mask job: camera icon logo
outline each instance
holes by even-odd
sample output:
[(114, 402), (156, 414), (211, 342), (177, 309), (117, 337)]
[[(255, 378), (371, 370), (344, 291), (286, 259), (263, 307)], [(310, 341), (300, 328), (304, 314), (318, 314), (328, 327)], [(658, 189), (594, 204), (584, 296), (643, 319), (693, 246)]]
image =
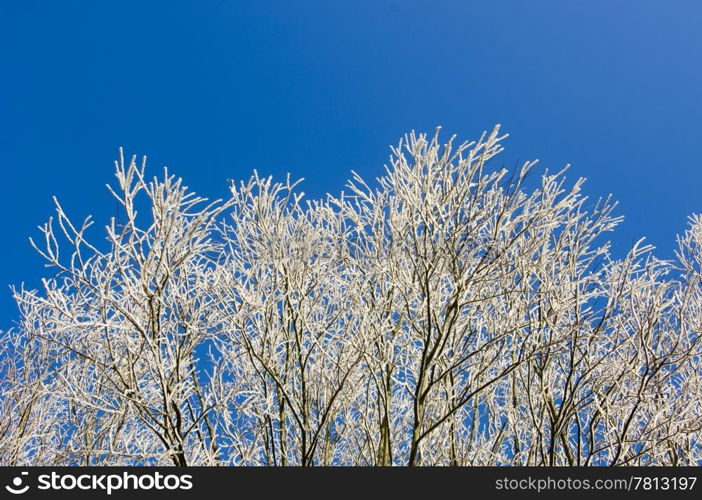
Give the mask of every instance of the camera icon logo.
[[(18, 476), (12, 479), (12, 485), (14, 486), (6, 485), (5, 487), (7, 491), (13, 494), (23, 494), (29, 490), (28, 484), (21, 488), (23, 481), (22, 477)], [(21, 476), (27, 476), (29, 472), (21, 472)]]

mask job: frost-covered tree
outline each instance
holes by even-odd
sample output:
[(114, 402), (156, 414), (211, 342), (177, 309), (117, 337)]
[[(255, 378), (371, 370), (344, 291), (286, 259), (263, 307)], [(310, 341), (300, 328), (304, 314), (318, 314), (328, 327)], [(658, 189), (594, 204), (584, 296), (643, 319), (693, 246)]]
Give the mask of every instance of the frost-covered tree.
[(702, 218), (695, 215), (678, 243), (676, 261), (661, 261), (640, 241), (620, 260), (611, 255), (606, 236), (620, 220), (610, 199), (592, 203), (582, 193), (583, 179), (569, 186), (562, 172), (536, 174), (536, 161), (512, 172), (492, 167), (504, 138), (497, 127), (474, 142), (440, 144), (439, 135), (409, 134), (394, 148), (384, 176), (371, 183), (354, 174), (344, 193), (309, 202), (294, 182), (258, 177), (231, 186), (231, 198), (212, 202), (196, 196), (166, 170), (161, 178), (146, 179), (144, 163), (116, 162), (117, 187), (110, 188), (122, 211), (105, 229), (106, 239), (89, 238), (90, 219), (76, 225), (56, 201), (57, 215), (41, 228), (42, 241), (31, 243), (56, 272), (39, 290), (15, 289), (21, 323), (0, 337), (0, 464), (38, 464), (307, 465), (678, 465), (702, 463), (702, 385), (700, 335), (702, 328)]

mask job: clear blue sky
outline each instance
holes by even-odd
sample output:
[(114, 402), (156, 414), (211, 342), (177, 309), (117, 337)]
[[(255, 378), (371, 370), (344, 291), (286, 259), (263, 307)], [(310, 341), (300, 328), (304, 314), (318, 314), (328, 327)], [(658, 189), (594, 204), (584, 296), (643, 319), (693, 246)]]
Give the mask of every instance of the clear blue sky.
[(47, 271), (26, 240), (52, 212), (51, 195), (58, 195), (71, 215), (96, 215), (95, 238), (115, 207), (103, 185), (112, 179), (112, 163), (121, 144), (129, 154), (149, 155), (152, 174), (165, 164), (201, 194), (216, 198), (227, 194), (226, 178), (247, 178), (254, 167), (263, 173), (307, 178), (303, 189), (312, 196), (340, 190), (351, 168), (371, 178), (381, 173), (390, 145), (409, 129), (432, 131), (437, 124), (465, 139), (499, 122), (511, 134), (504, 157), (505, 165), (538, 157), (551, 170), (572, 162), (571, 176), (588, 177), (587, 191), (595, 197), (613, 192), (627, 221), (613, 237), (618, 252), (645, 234), (663, 256), (671, 256), (675, 234), (684, 229), (687, 214), (701, 210), (702, 152), (702, 3), (694, 1), (399, 1), (138, 1), (95, 2), (0, 1), (0, 169), (0, 201), (4, 224), (0, 271), (0, 328), (6, 328), (17, 315), (6, 285), (23, 281), (33, 287)]

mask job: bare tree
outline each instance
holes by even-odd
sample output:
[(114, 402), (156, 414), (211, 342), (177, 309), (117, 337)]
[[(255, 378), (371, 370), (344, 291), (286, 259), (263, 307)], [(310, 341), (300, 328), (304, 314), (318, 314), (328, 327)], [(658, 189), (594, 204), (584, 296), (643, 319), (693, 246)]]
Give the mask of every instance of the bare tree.
[[(230, 204), (210, 203), (189, 193), (181, 182), (165, 172), (162, 180), (148, 181), (134, 160), (127, 166), (122, 158), (116, 168), (119, 190), (111, 190), (125, 212), (122, 224), (113, 219), (106, 228), (108, 248), (102, 250), (87, 241), (86, 231), (91, 224), (89, 219), (79, 226), (73, 224), (57, 201), (57, 218), (43, 226), (44, 247), (34, 246), (58, 273), (56, 278), (44, 281), (44, 292), (20, 290), (14, 292), (22, 312), (21, 330), (27, 338), (27, 353), (44, 358), (43, 372), (32, 375), (56, 407), (45, 417), (63, 439), (41, 444), (47, 448), (60, 447), (34, 457), (40, 463), (45, 453), (55, 461), (88, 465), (137, 462), (182, 464), (218, 462), (217, 445), (209, 415), (216, 405), (203, 389), (197, 366), (198, 347), (208, 340), (216, 326), (207, 295), (220, 249), (210, 234), (219, 215)], [(137, 207), (140, 196), (146, 197), (148, 214), (139, 215)], [(62, 237), (70, 248), (69, 256), (60, 251)]]
[(536, 161), (513, 172), (491, 167), (504, 139), (498, 127), (475, 142), (439, 143), (439, 135), (409, 134), (394, 148), (384, 176), (370, 183), (355, 174), (342, 194), (308, 202), (295, 182), (258, 177), (231, 186), (231, 198), (211, 203), (190, 193), (180, 180), (168, 174), (148, 181), (144, 166), (120, 158), (116, 165), (117, 187), (110, 189), (124, 213), (106, 227), (106, 242), (90, 242), (90, 219), (75, 225), (57, 201), (57, 217), (41, 227), (43, 242), (31, 243), (57, 273), (40, 290), (15, 289), (21, 324), (0, 336), (0, 460), (3, 464), (342, 465), (678, 465), (702, 463), (702, 409), (700, 333), (702, 326), (702, 218), (695, 216), (679, 241), (676, 261), (661, 261), (640, 241), (621, 260), (613, 257), (605, 237), (619, 222), (610, 199), (592, 203), (582, 194), (583, 178), (568, 186), (563, 171), (535, 175)]

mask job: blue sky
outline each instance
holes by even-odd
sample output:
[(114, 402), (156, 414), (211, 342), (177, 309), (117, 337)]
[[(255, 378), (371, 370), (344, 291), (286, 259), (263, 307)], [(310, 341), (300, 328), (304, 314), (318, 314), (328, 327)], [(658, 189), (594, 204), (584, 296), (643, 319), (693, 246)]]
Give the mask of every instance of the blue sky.
[(71, 215), (96, 217), (95, 238), (116, 207), (103, 185), (110, 182), (119, 145), (130, 154), (148, 154), (152, 174), (165, 164), (203, 196), (219, 197), (227, 195), (226, 178), (247, 179), (254, 167), (262, 173), (306, 178), (303, 189), (311, 196), (340, 191), (352, 168), (370, 179), (381, 173), (391, 145), (407, 130), (432, 131), (436, 125), (467, 139), (500, 122), (509, 134), (503, 159), (506, 166), (537, 157), (551, 170), (572, 162), (571, 178), (588, 177), (587, 192), (594, 197), (614, 193), (627, 220), (612, 237), (618, 253), (645, 235), (663, 257), (672, 256), (675, 234), (684, 230), (688, 213), (701, 212), (702, 110), (702, 3), (693, 1), (390, 1), (193, 1), (45, 2), (20, 0), (0, 2), (0, 166), (4, 175), (0, 190), (4, 242), (0, 247), (0, 328), (9, 327), (17, 313), (6, 284), (24, 282), (33, 287), (48, 272), (26, 241), (52, 213), (51, 195), (57, 195)]

